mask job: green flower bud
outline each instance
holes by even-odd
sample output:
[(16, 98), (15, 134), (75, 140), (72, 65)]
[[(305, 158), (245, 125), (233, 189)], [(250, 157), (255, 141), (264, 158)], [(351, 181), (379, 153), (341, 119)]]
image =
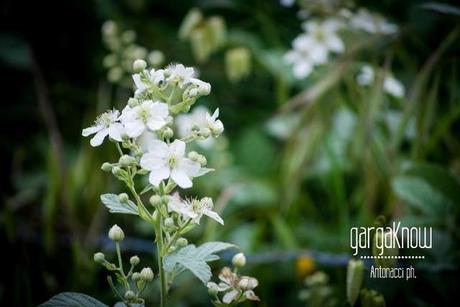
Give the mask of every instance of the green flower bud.
[(208, 294), (213, 297), (217, 295), (218, 293), (217, 285), (215, 286), (210, 286), (208, 282)]
[(198, 135), (203, 138), (208, 138), (211, 134), (211, 130), (208, 128), (203, 128), (199, 131)]
[(112, 168), (112, 174), (117, 177), (121, 175), (122, 173), (122, 169), (120, 167), (116, 166), (115, 166), (113, 167)]
[(122, 241), (124, 238), (124, 233), (122, 229), (118, 226), (115, 223), (109, 231), (108, 235), (111, 240), (118, 242)]
[(148, 61), (150, 65), (157, 67), (159, 66), (163, 63), (164, 59), (164, 55), (161, 51), (157, 50), (153, 50), (155, 51), (151, 51), (148, 55)]
[(162, 202), (166, 204), (169, 202), (169, 196), (168, 195), (164, 195), (160, 198), (162, 198)]
[(121, 36), (121, 40), (127, 44), (129, 44), (135, 41), (137, 35), (135, 34), (137, 33), (132, 30), (127, 30), (123, 32)]
[(130, 259), (130, 264), (133, 266), (135, 266), (140, 263), (140, 260), (138, 256), (132, 256)]
[(174, 227), (174, 222), (173, 218), (169, 217), (167, 218), (163, 221), (164, 225), (164, 226), (166, 229), (167, 230), (172, 230)]
[(166, 127), (162, 129), (161, 134), (162, 138), (165, 139), (170, 139), (172, 138), (174, 134), (173, 130), (169, 127)]
[(143, 71), (147, 66), (147, 64), (144, 60), (140, 59), (138, 59), (134, 61), (133, 66), (133, 71), (138, 73)]
[(132, 97), (130, 98), (129, 98), (128, 102), (128, 106), (132, 108), (134, 108), (134, 107), (139, 105), (139, 103), (138, 99)]
[(236, 82), (245, 77), (248, 76), (251, 70), (251, 55), (248, 49), (244, 48), (237, 48), (227, 51), (225, 57), (226, 73), (229, 80), (233, 82)]
[(177, 248), (176, 246), (171, 246), (169, 247), (167, 252), (169, 253), (173, 253)]
[(104, 67), (109, 68), (114, 67), (117, 63), (117, 58), (115, 54), (110, 54), (106, 56), (105, 56), (103, 60), (103, 63)]
[(105, 260), (105, 255), (103, 253), (99, 252), (94, 254), (93, 258), (96, 263), (103, 263)]
[(152, 195), (149, 200), (150, 204), (155, 207), (160, 206), (162, 203), (162, 197), (158, 195), (154, 194), (156, 195)]
[(194, 151), (192, 151), (188, 153), (188, 158), (192, 160), (193, 161), (197, 162), (201, 164), (201, 166), (205, 166), (207, 163), (206, 157)]
[(232, 262), (235, 267), (241, 267), (245, 266), (246, 262), (246, 258), (244, 254), (242, 253), (238, 253), (234, 255), (232, 259)]
[(118, 195), (118, 200), (122, 203), (127, 203), (129, 199), (129, 197), (126, 193), (122, 193)]
[(115, 83), (121, 80), (123, 76), (123, 72), (122, 68), (118, 67), (114, 67), (110, 69), (107, 74), (107, 78), (110, 82)]
[(110, 172), (112, 169), (112, 164), (111, 164), (107, 162), (106, 162), (102, 164), (101, 169), (102, 170), (106, 172)]
[(111, 20), (109, 20), (105, 22), (104, 23), (102, 26), (102, 32), (104, 35), (111, 36), (116, 34), (118, 30), (118, 28), (115, 22)]
[(349, 304), (353, 306), (358, 298), (360, 291), (362, 283), (364, 270), (364, 265), (363, 261), (351, 259), (348, 264), (347, 269), (346, 286), (347, 296), (347, 300)]
[(132, 299), (136, 298), (136, 296), (134, 292), (130, 290), (128, 290), (127, 292), (126, 290), (125, 296), (124, 294), (125, 299), (130, 300), (134, 300)]
[(140, 273), (136, 272), (134, 272), (132, 276), (132, 280), (135, 281), (137, 281), (141, 279), (141, 277)]
[(154, 274), (150, 267), (146, 267), (141, 270), (140, 275), (141, 279), (146, 280), (144, 281), (149, 282), (153, 280), (154, 276)]
[(129, 155), (124, 155), (120, 157), (119, 162), (121, 166), (127, 167), (132, 165), (136, 163), (136, 159), (133, 157)]
[(187, 246), (188, 242), (189, 241), (185, 238), (182, 237), (178, 239), (176, 243), (178, 247), (183, 247)]

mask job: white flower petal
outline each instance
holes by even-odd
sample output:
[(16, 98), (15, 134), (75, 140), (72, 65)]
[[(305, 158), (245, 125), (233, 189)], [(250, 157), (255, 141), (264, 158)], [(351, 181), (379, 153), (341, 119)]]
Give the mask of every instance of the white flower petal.
[(161, 167), (150, 172), (149, 179), (149, 181), (152, 185), (157, 186), (159, 185), (162, 180), (169, 178), (170, 174), (170, 172), (169, 167)]
[(201, 165), (197, 162), (191, 160), (187, 158), (183, 158), (185, 159), (181, 159), (178, 165), (178, 168), (185, 172), (188, 176), (192, 177), (196, 176), (199, 172), (201, 168)]
[(119, 142), (123, 141), (122, 140), (122, 136), (124, 133), (124, 126), (120, 123), (113, 123), (108, 129), (109, 137)]
[(174, 154), (179, 157), (183, 157), (185, 155), (185, 151), (186, 143), (182, 141), (177, 139), (172, 143), (170, 145), (170, 149), (171, 153), (175, 153)]
[(103, 129), (96, 133), (96, 134), (90, 141), (91, 146), (95, 147), (101, 145), (103, 141), (108, 134), (108, 130), (107, 129)]
[(171, 177), (177, 185), (178, 184), (181, 188), (185, 188), (184, 189), (192, 187), (192, 182), (188, 175), (182, 170), (176, 168), (171, 171)]
[(135, 138), (140, 136), (146, 129), (145, 125), (142, 121), (138, 120), (134, 120), (132, 121), (128, 121), (124, 122), (125, 130), (128, 136), (132, 138)]
[(230, 303), (237, 298), (240, 293), (240, 292), (236, 290), (233, 290), (225, 294), (222, 300), (223, 303), (228, 304)]
[(217, 222), (223, 225), (224, 225), (224, 222), (222, 218), (215, 212), (211, 210), (205, 209), (204, 211), (203, 209), (203, 214), (213, 219)]
[(166, 125), (166, 121), (163, 118), (155, 116), (153, 116), (147, 121), (147, 125), (150, 130), (155, 131), (156, 131), (162, 128)]
[(82, 136), (86, 137), (90, 135), (98, 132), (104, 128), (104, 126), (100, 125), (95, 125), (97, 126), (92, 126), (88, 128), (83, 129), (82, 132)]

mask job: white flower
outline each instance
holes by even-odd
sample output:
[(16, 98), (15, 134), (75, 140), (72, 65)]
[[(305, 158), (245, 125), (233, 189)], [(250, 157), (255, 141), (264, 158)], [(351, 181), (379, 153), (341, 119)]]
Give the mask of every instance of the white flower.
[(93, 147), (101, 145), (106, 136), (109, 135), (109, 137), (119, 142), (123, 141), (122, 140), (122, 136), (124, 133), (123, 125), (118, 122), (119, 116), (119, 110), (110, 110), (100, 115), (96, 120), (94, 125), (88, 128), (83, 129), (82, 134), (85, 137), (95, 133), (95, 135), (90, 141), (90, 143)]
[(144, 82), (141, 78), (141, 74), (140, 73), (136, 74), (133, 74), (132, 78), (136, 86), (135, 97), (137, 97), (143, 93), (144, 91), (148, 89), (150, 85), (148, 82), (151, 82), (153, 85), (158, 86), (165, 80), (164, 74), (164, 70), (162, 69), (156, 70), (151, 68), (150, 72), (147, 71), (143, 73), (145, 77), (147, 77), (148, 81)]
[(333, 19), (328, 19), (321, 23), (310, 21), (303, 24), (304, 29), (313, 40), (313, 44), (314, 44), (319, 48), (338, 53), (344, 52), (345, 47), (343, 42), (337, 34), (337, 30), (340, 28), (341, 24), (337, 20)]
[[(383, 84), (384, 91), (393, 96), (398, 97), (403, 97), (405, 93), (405, 89), (403, 85), (400, 81), (390, 75), (385, 77)], [(363, 86), (369, 85), (373, 83), (375, 79), (375, 73), (372, 67), (368, 65), (364, 65), (361, 69), (361, 72), (357, 75), (357, 83)]]
[(258, 286), (258, 282), (255, 278), (247, 276), (239, 276), (235, 273), (231, 271), (229, 267), (224, 267), (221, 271), (219, 275), (220, 282), (217, 284), (214, 282), (208, 282), (207, 287), (215, 292), (226, 292), (222, 298), (222, 302), (226, 304), (230, 304), (238, 299), (242, 295), (246, 299), (254, 301), (259, 301), (259, 299), (252, 290)]
[(387, 22), (384, 18), (379, 15), (370, 13), (368, 10), (362, 8), (357, 11), (359, 12), (350, 18), (351, 26), (357, 29), (362, 30), (371, 34), (390, 34), (397, 33), (398, 29), (397, 25)]
[(405, 93), (405, 89), (402, 83), (398, 80), (393, 77), (389, 76), (385, 78), (384, 84), (384, 88), (386, 92), (396, 97), (403, 97)]
[(191, 179), (198, 174), (201, 167), (199, 163), (184, 157), (186, 144), (180, 140), (176, 140), (169, 145), (161, 141), (153, 140), (149, 149), (149, 152), (143, 155), (140, 161), (141, 167), (150, 171), (149, 181), (153, 186), (158, 186), (162, 180), (170, 178), (182, 188), (189, 188), (193, 185)]
[(186, 200), (182, 200), (177, 196), (171, 196), (168, 205), (168, 210), (175, 212), (185, 217), (193, 220), (193, 222), (199, 224), (201, 217), (205, 215), (213, 219), (224, 226), (224, 221), (217, 213), (213, 211), (213, 202), (211, 198), (207, 197), (203, 198), (200, 200), (194, 199)]
[(132, 108), (127, 105), (120, 116), (121, 121), (125, 127), (126, 132), (128, 136), (134, 138), (139, 136), (148, 129), (154, 131), (161, 129), (167, 124), (169, 115), (168, 104), (161, 102), (154, 102), (151, 100), (146, 100), (139, 105)]
[(170, 82), (176, 83), (181, 87), (182, 87), (186, 84), (190, 83), (194, 78), (195, 74), (194, 69), (191, 67), (185, 67), (184, 65), (180, 64), (176, 64), (174, 65), (170, 65), (166, 70), (167, 76), (168, 74), (167, 81)]
[(217, 137), (218, 136), (223, 132), (224, 128), (223, 123), (218, 119), (219, 113), (219, 109), (217, 108), (213, 114), (212, 116), (207, 112), (206, 111), (205, 119), (206, 123), (206, 127), (209, 128), (213, 136)]
[(146, 131), (144, 131), (136, 140), (140, 147), (143, 152), (147, 152), (150, 147), (151, 146), (153, 141), (158, 140), (158, 137), (156, 133), (148, 130)]
[[(201, 128), (206, 127), (206, 114), (209, 112), (207, 108), (203, 106), (196, 106), (191, 112), (187, 114), (181, 114), (176, 117), (175, 120), (178, 136), (181, 138), (185, 138), (191, 135), (193, 130), (199, 131)], [(214, 142), (213, 138), (208, 138), (204, 140), (198, 140), (196, 143), (204, 148), (210, 148)]]

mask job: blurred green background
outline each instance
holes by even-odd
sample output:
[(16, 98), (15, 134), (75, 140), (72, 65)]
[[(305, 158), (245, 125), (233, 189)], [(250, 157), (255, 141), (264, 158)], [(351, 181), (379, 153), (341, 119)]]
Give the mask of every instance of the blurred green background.
[[(259, 279), (257, 291), (262, 306), (316, 306), (335, 302), (344, 306), (346, 265), (351, 253), (349, 242), (349, 227), (371, 225), (382, 214), (387, 221), (400, 220), (406, 225), (433, 227), (434, 249), (423, 252), (427, 259), (412, 263), (417, 269), (417, 279), (406, 281), (366, 279), (366, 286), (383, 293), (388, 306), (444, 306), (451, 300), (459, 285), (460, 125), (460, 70), (459, 11), (442, 5), (423, 6), (424, 1), (358, 1), (353, 4), (378, 12), (401, 27), (399, 35), (389, 38), (362, 36), (347, 38), (347, 52), (335, 57), (304, 80), (294, 80), (282, 57), (301, 30), (301, 22), (296, 15), (299, 8), (329, 2), (332, 8), (352, 5), (351, 1), (303, 1), (291, 7), (282, 6), (279, 1), (248, 0), (185, 1), (109, 0), (79, 1), (7, 1), (0, 3), (0, 66), (2, 70), (1, 148), (4, 173), (1, 191), (2, 205), (0, 210), (2, 258), (0, 297), (3, 306), (35, 306), (62, 290), (84, 292), (110, 304), (115, 302), (102, 271), (91, 259), (95, 251), (114, 252), (105, 236), (113, 222), (123, 226), (128, 237), (123, 246), (126, 255), (139, 254), (154, 268), (152, 230), (128, 217), (109, 215), (99, 200), (100, 193), (121, 193), (119, 184), (99, 169), (103, 161), (115, 159), (116, 152), (107, 144), (93, 150), (81, 135), (81, 129), (90, 125), (95, 116), (106, 109), (123, 106), (132, 93), (127, 68), (113, 70), (107, 55), (112, 52), (100, 31), (105, 21), (114, 20), (121, 31), (135, 30), (135, 43), (146, 48), (141, 54), (154, 50), (162, 51), (165, 65), (174, 62), (196, 67), (201, 79), (212, 84), (212, 94), (197, 102), (213, 110), (219, 106), (226, 133), (213, 150), (203, 149), (216, 172), (197, 181), (190, 194), (213, 197), (226, 222), (224, 228), (209, 222), (193, 233), (190, 241), (225, 240), (239, 245), (248, 256), (247, 274)], [(398, 100), (385, 94), (378, 83), (366, 88), (356, 85), (355, 77), (364, 62), (392, 71), (406, 86), (406, 95)], [(190, 276), (185, 275), (171, 293), (173, 306), (203, 306), (208, 304), (206, 288)], [(179, 28), (191, 8), (198, 8), (203, 16), (200, 27), (222, 30), (216, 43), (205, 36), (191, 41), (179, 38)], [(306, 287), (303, 279), (319, 270), (329, 275), (328, 298), (321, 302), (299, 300), (299, 292)], [(158, 292), (156, 285), (148, 289), (148, 303), (155, 306)], [(231, 254), (224, 254), (220, 264), (228, 263)]]

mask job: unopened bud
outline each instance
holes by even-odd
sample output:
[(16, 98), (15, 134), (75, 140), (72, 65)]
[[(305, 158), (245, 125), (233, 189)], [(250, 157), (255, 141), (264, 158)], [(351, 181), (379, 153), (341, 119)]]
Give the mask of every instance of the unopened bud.
[(120, 157), (119, 162), (121, 166), (127, 167), (132, 165), (136, 163), (136, 159), (133, 157), (129, 155), (124, 155)]
[(111, 170), (112, 170), (112, 174), (117, 177), (121, 175), (122, 171), (123, 170), (119, 167), (117, 166), (113, 166)]
[(142, 71), (147, 67), (147, 63), (143, 60), (142, 59), (138, 59), (134, 61), (133, 66), (133, 71), (138, 73)]
[(174, 226), (174, 222), (173, 218), (172, 218), (169, 217), (164, 220), (164, 226), (166, 229), (167, 230), (171, 230)]
[(103, 263), (105, 260), (105, 255), (103, 253), (99, 252), (94, 254), (93, 258), (96, 263)]
[(127, 292), (126, 290), (125, 296), (124, 294), (125, 299), (130, 300), (134, 299), (136, 296), (134, 292), (130, 290), (128, 290)]
[(132, 280), (135, 281), (137, 281), (141, 279), (141, 277), (140, 273), (136, 272), (134, 272), (132, 276)]
[(138, 263), (139, 265), (140, 260), (138, 256), (132, 256), (130, 259), (130, 264), (133, 266), (137, 265)]
[(102, 164), (101, 169), (102, 170), (106, 172), (110, 172), (112, 169), (112, 164), (111, 164), (107, 162), (106, 162)]
[(130, 97), (128, 101), (128, 105), (130, 108), (134, 108), (134, 107), (139, 105), (139, 103), (138, 99), (131, 97), (131, 99)]
[(126, 193), (122, 193), (118, 195), (118, 200), (122, 203), (127, 203), (129, 199), (129, 197)]
[(359, 295), (362, 283), (364, 270), (364, 265), (363, 261), (351, 259), (349, 262), (347, 267), (346, 286), (347, 302), (353, 307)]
[(233, 256), (232, 261), (233, 265), (237, 267), (241, 267), (245, 266), (246, 262), (246, 258), (244, 254), (242, 253), (238, 253)]
[(122, 229), (118, 226), (115, 223), (110, 230), (108, 235), (111, 240), (118, 242), (123, 240), (124, 238), (124, 233)]
[(162, 200), (161, 196), (157, 195), (152, 195), (149, 200), (150, 204), (155, 207), (160, 206), (162, 204)]
[(185, 238), (182, 237), (178, 239), (176, 243), (178, 247), (183, 247), (187, 246), (188, 242), (189, 241)]
[(173, 130), (169, 127), (165, 127), (162, 131), (161, 136), (162, 134), (163, 139), (168, 139), (172, 138), (174, 134)]
[(161, 51), (155, 50), (151, 52), (150, 52), (148, 56), (148, 60), (150, 64), (151, 65), (157, 67), (161, 65), (163, 63), (164, 59), (164, 55)]
[(152, 281), (154, 277), (154, 274), (150, 267), (146, 267), (141, 270), (140, 275), (141, 279), (142, 279), (148, 282)]

